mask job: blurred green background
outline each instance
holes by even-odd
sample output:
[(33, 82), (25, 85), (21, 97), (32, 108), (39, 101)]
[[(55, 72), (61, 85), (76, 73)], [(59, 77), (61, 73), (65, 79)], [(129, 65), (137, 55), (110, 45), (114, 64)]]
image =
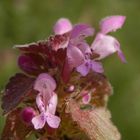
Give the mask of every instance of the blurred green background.
[[(115, 55), (104, 60), (104, 65), (106, 73), (111, 82), (114, 89), (114, 95), (110, 99), (109, 103), (109, 107), (112, 113), (112, 119), (119, 129), (122, 135), (122, 140), (140, 140), (140, 63), (140, 7), (140, 0), (39, 0), (0, 0), (0, 89), (2, 89), (10, 76), (14, 74), (18, 69), (16, 63), (16, 59), (18, 55), (17, 51), (11, 48), (15, 44), (22, 44), (31, 42), (36, 41), (42, 39), (46, 39), (51, 32), (52, 34), (52, 27), (56, 20), (61, 17), (66, 17), (70, 19), (73, 23), (82, 22), (88, 23), (94, 26), (98, 31), (98, 23), (100, 19), (106, 16), (111, 15), (119, 14), (126, 15), (127, 19), (125, 24), (123, 28), (112, 34), (117, 37), (120, 42), (128, 62), (127, 64), (123, 64), (117, 59)], [(4, 117), (0, 116), (0, 131), (1, 133), (4, 121)]]

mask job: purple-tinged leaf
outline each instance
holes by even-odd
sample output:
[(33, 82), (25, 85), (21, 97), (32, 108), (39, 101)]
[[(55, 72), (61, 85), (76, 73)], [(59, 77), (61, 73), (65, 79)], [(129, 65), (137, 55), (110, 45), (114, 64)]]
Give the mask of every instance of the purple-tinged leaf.
[(23, 45), (15, 45), (14, 49), (15, 48), (17, 48), (21, 51), (25, 53), (40, 53), (48, 56), (51, 55), (52, 51), (54, 50), (58, 50), (60, 48), (65, 48), (64, 45), (65, 44), (66, 44), (69, 38), (69, 33), (65, 33), (67, 34), (59, 35), (50, 36), (48, 40), (46, 40), (40, 41), (36, 43), (32, 43)]
[(7, 117), (5, 125), (0, 139), (3, 140), (25, 140), (25, 137), (30, 133), (33, 128), (31, 126), (24, 123), (23, 122), (21, 119), (20, 115), (21, 109), (22, 108), (17, 108), (17, 109), (11, 112)]
[(33, 75), (37, 75), (43, 72), (45, 72), (49, 69), (51, 68), (55, 68), (57, 65), (61, 70), (66, 56), (66, 50), (64, 46), (65, 45), (67, 45), (68, 38), (68, 34), (63, 34), (65, 35), (60, 35), (52, 36), (46, 41), (41, 41), (37, 43), (33, 43), (25, 45), (18, 45), (14, 47), (18, 48), (22, 53), (22, 54), (19, 58), (19, 65), (22, 70), (29, 74)]
[(62, 35), (58, 35), (52, 36), (48, 39), (48, 43), (47, 41), (49, 47), (51, 47), (51, 49), (57, 51), (57, 50), (63, 48), (61, 49), (67, 48), (68, 43), (69, 39), (70, 33), (66, 33)]
[(18, 60), (18, 64), (21, 69), (28, 74), (33, 75), (37, 75), (43, 72), (47, 71), (47, 69), (49, 66), (48, 67), (47, 62), (47, 60), (45, 64), (45, 61), (41, 55), (37, 54), (29, 53), (25, 53), (27, 54), (24, 54), (20, 56), (19, 56)]
[(4, 114), (7, 113), (16, 107), (27, 95), (31, 92), (34, 82), (35, 79), (27, 76), (21, 73), (17, 73), (16, 75), (10, 78), (10, 80), (6, 86), (2, 100), (2, 109), (4, 110)]

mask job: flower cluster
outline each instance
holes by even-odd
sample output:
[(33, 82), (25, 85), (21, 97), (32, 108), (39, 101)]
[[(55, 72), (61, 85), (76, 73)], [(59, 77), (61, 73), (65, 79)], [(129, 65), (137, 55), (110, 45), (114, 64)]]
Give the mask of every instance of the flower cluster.
[[(19, 66), (27, 75), (20, 74), (16, 76), (14, 81), (21, 80), (22, 84), (19, 84), (17, 88), (21, 88), (23, 83), (25, 83), (26, 86), (24, 90), (22, 90), (23, 96), (30, 92), (34, 91), (38, 92), (35, 95), (35, 107), (25, 107), (21, 114), (24, 121), (33, 125), (35, 129), (39, 129), (43, 128), (46, 124), (52, 128), (58, 128), (61, 121), (58, 113), (57, 115), (58, 94), (56, 89), (58, 88), (60, 84), (68, 85), (70, 80), (72, 77), (72, 73), (76, 73), (78, 75), (82, 77), (86, 77), (90, 73), (103, 73), (104, 71), (102, 64), (100, 60), (116, 52), (121, 60), (122, 62), (126, 62), (125, 58), (121, 49), (119, 41), (114, 37), (108, 34), (122, 27), (125, 21), (125, 16), (110, 16), (101, 20), (100, 25), (100, 31), (96, 35), (91, 45), (87, 42), (86, 38), (95, 34), (95, 29), (90, 26), (86, 24), (79, 24), (73, 25), (68, 19), (62, 18), (57, 21), (53, 28), (54, 35), (50, 37), (47, 41), (42, 41), (41, 42), (15, 46), (21, 51), (18, 61)], [(7, 113), (11, 109), (17, 106), (21, 102), (21, 97), (16, 98), (15, 103), (7, 107), (6, 101), (10, 99), (6, 98), (9, 96), (13, 96), (15, 95), (10, 95), (9, 90), (6, 90), (6, 93), (3, 99), (3, 108)], [(91, 94), (92, 93), (85, 89), (81, 93), (80, 95), (84, 104), (88, 104), (92, 98)], [(71, 84), (68, 90), (71, 94), (75, 89), (75, 86)], [(13, 91), (19, 92), (17, 89)], [(11, 86), (9, 83), (8, 88)]]
[[(100, 60), (116, 52), (118, 53), (118, 55), (123, 62), (126, 62), (125, 58), (120, 48), (120, 44), (119, 43), (115, 38), (111, 36), (106, 34), (112, 31), (116, 31), (117, 29), (121, 28), (124, 23), (126, 17), (122, 16), (111, 16), (104, 19), (100, 22), (100, 27), (101, 31), (96, 35), (95, 39), (91, 45), (91, 47), (89, 46), (85, 40), (86, 37), (91, 36), (94, 34), (94, 29), (88, 25), (84, 24), (80, 24), (73, 26), (72, 25), (69, 20), (65, 19), (61, 19), (57, 21), (56, 25), (54, 27), (54, 33), (57, 34), (63, 34), (67, 32), (70, 32), (69, 39), (65, 46), (59, 46), (62, 47), (67, 47), (67, 59), (66, 63), (64, 67), (64, 71), (66, 68), (70, 73), (74, 67), (77, 71), (81, 73), (81, 75), (86, 76), (89, 72), (90, 70), (101, 73), (103, 72), (103, 68), (101, 63), (97, 60)], [(95, 59), (91, 59), (92, 55), (93, 55), (97, 53), (97, 57)], [(69, 74), (68, 72), (66, 76), (65, 74), (65, 79)]]

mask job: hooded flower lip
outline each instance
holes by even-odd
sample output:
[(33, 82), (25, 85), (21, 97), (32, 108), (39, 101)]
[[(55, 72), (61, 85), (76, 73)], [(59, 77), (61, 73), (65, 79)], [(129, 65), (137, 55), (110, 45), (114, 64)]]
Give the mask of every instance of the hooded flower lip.
[(53, 28), (54, 33), (58, 35), (61, 35), (66, 33), (72, 30), (72, 25), (70, 21), (68, 19), (64, 18), (60, 18), (56, 23)]
[(40, 112), (40, 114), (32, 119), (32, 123), (33, 123), (35, 129), (39, 129), (44, 127), (45, 123), (47, 122), (50, 127), (54, 128), (58, 128), (60, 122), (60, 118), (56, 116), (55, 115), (57, 103), (58, 102), (57, 95), (54, 91), (56, 87), (56, 83), (54, 79), (48, 74), (46, 73), (41, 73), (37, 78), (34, 87), (35, 90), (39, 91), (39, 92), (36, 98), (36, 103), (38, 108)]
[(113, 36), (107, 35), (106, 34), (110, 32), (115, 31), (123, 26), (124, 23), (126, 18), (124, 17), (126, 16), (112, 16), (105, 18), (102, 20), (101, 20), (100, 24), (100, 28), (101, 30), (97, 35), (91, 46), (93, 52), (99, 54), (99, 57), (95, 59), (98, 60), (99, 60), (104, 58), (116, 52), (118, 53), (118, 55), (120, 58), (122, 62), (126, 62), (124, 55), (120, 48), (120, 45), (118, 41)]
[(80, 42), (81, 40), (83, 42), (85, 38), (89, 36), (93, 36), (94, 32), (94, 28), (93, 28), (90, 26), (86, 24), (76, 24), (73, 28), (71, 32), (70, 39), (70, 43), (75, 43), (73, 44), (77, 43), (76, 44)]
[(115, 15), (117, 16), (110, 16), (103, 19), (102, 19), (100, 23), (101, 33), (106, 34), (110, 32), (115, 31), (123, 26), (124, 23), (126, 18), (125, 16)]
[(38, 91), (39, 91), (39, 93), (43, 94), (44, 102), (48, 103), (48, 102), (52, 96), (53, 92), (54, 91), (56, 87), (56, 83), (54, 79), (48, 74), (47, 73), (43, 73), (39, 75), (36, 80), (34, 85), (34, 89)]
[(40, 92), (41, 92), (45, 89), (49, 89), (53, 91), (54, 91), (56, 87), (56, 83), (54, 79), (48, 74), (47, 73), (43, 73), (39, 75), (36, 80), (34, 87), (34, 89)]

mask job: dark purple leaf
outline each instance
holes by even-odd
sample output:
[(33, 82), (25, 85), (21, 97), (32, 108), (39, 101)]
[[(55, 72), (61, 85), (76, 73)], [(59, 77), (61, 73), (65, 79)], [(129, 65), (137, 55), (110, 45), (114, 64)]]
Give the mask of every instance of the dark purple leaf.
[(59, 48), (60, 46), (64, 44), (64, 43), (68, 41), (68, 34), (63, 34), (65, 35), (58, 35), (50, 36), (48, 40), (40, 41), (36, 43), (32, 43), (23, 45), (16, 45), (15, 48), (17, 48), (21, 51), (25, 53), (37, 53), (35, 54), (39, 53), (44, 54), (49, 56), (50, 54), (51, 56), (52, 50), (60, 49)]
[(48, 40), (44, 41), (41, 41), (37, 43), (33, 43), (29, 44), (16, 46), (22, 53), (22, 54), (19, 58), (18, 63), (21, 69), (25, 72), (32, 75), (37, 75), (40, 73), (45, 72), (50, 68), (54, 68), (58, 66), (60, 69), (61, 70), (63, 66), (66, 55), (66, 49), (60, 47), (65, 44), (68, 40), (68, 35), (54, 35), (56, 36), (51, 36)]
[(26, 135), (30, 133), (29, 132), (33, 129), (32, 128), (31, 126), (24, 123), (23, 122), (21, 119), (20, 112), (21, 114), (21, 108), (17, 108), (17, 109), (13, 111), (9, 114), (8, 114), (4, 128), (2, 133), (1, 140), (25, 140)]
[(61, 65), (61, 69), (63, 67), (66, 56), (66, 49), (59, 49), (55, 52), (55, 56), (56, 62), (60, 67)]
[(6, 86), (2, 100), (2, 108), (4, 111), (4, 113), (7, 113), (16, 107), (27, 95), (31, 92), (34, 81), (34, 78), (29, 77), (21, 73), (17, 73), (15, 76), (11, 77), (9, 82)]
[(31, 75), (38, 75), (40, 73), (46, 72), (48, 67), (47, 63), (48, 64), (46, 60), (46, 63), (42, 56), (38, 55), (40, 54), (26, 53), (28, 54), (24, 54), (19, 57), (18, 62), (19, 67), (25, 72)]
[(66, 45), (69, 39), (70, 33), (65, 33), (67, 34), (59, 35), (51, 36), (48, 40), (48, 44), (53, 50), (57, 50), (63, 46), (65, 43)]

